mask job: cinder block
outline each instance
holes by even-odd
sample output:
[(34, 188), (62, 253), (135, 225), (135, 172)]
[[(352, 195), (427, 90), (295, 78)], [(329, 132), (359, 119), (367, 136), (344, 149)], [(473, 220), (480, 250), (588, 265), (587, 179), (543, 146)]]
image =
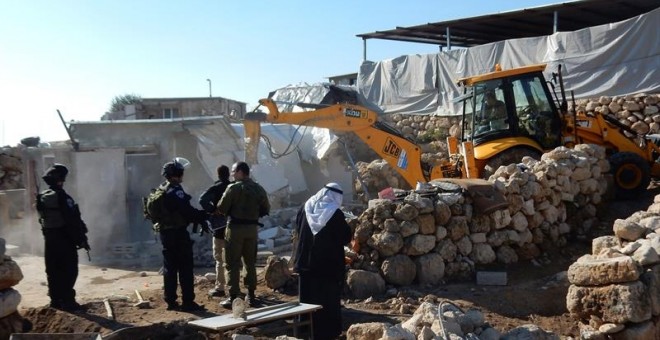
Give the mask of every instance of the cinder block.
[(476, 276), (476, 281), (477, 285), (496, 285), (500, 286), (507, 285), (507, 272), (489, 271), (477, 271)]

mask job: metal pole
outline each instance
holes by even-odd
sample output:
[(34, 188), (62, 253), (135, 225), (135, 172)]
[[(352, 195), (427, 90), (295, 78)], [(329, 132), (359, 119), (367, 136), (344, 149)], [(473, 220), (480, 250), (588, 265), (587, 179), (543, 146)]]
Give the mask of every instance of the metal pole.
[(367, 47), (366, 40), (367, 39), (363, 38), (363, 61), (366, 61), (367, 59)]
[(206, 80), (207, 80), (209, 87), (209, 97), (212, 97), (212, 84), (211, 80), (207, 78)]
[(447, 27), (446, 30), (446, 41), (447, 51), (450, 51), (451, 49), (451, 42), (450, 27)]
[(553, 14), (553, 33), (557, 33), (558, 31), (558, 11), (555, 10)]

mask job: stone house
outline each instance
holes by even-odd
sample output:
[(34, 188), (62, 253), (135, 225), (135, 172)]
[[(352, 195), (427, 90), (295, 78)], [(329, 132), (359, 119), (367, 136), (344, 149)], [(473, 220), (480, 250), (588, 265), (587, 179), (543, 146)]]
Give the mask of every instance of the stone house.
[(242, 118), (246, 111), (246, 103), (220, 97), (200, 97), (198, 98), (143, 98), (139, 103), (126, 105), (122, 111), (110, 112), (104, 114), (101, 120), (130, 120), (153, 119), (171, 119), (195, 117), (210, 116), (228, 116), (239, 119)]

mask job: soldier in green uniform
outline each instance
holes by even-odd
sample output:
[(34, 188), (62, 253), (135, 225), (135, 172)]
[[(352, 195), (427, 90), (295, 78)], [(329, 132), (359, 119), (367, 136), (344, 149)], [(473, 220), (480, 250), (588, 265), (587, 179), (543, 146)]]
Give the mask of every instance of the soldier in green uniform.
[(271, 210), (266, 191), (250, 178), (250, 168), (246, 162), (238, 162), (232, 165), (232, 172), (235, 182), (228, 186), (217, 206), (217, 213), (228, 217), (225, 239), (225, 255), (224, 262), (228, 277), (227, 282), (229, 297), (220, 304), (224, 307), (229, 309), (234, 301), (241, 293), (239, 283), (242, 259), (246, 272), (244, 283), (248, 290), (246, 301), (248, 305), (253, 306), (256, 301), (255, 291), (257, 283), (256, 274), (256, 264), (258, 225), (258, 219), (263, 216), (268, 215)]
[(68, 171), (65, 165), (55, 163), (47, 169), (42, 178), (50, 187), (38, 194), (36, 204), (45, 241), (45, 254), (44, 254), (49, 296), (51, 301), (50, 307), (70, 311), (77, 311), (84, 308), (76, 302), (74, 286), (78, 275), (78, 258), (77, 249), (91, 250), (86, 236), (87, 228), (81, 217), (79, 209), (73, 198), (66, 193), (63, 187)]

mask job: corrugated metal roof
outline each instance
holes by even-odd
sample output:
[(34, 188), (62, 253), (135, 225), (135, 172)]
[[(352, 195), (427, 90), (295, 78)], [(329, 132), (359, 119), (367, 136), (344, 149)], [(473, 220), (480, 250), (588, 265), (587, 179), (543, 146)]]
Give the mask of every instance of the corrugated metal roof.
[(469, 47), (503, 40), (530, 37), (549, 35), (553, 34), (554, 20), (554, 13), (558, 12), (558, 31), (573, 31), (588, 27), (620, 21), (648, 12), (660, 7), (660, 0), (581, 0), (523, 9), (480, 16), (437, 22), (407, 27), (398, 27), (392, 30), (378, 31), (371, 33), (357, 34), (364, 39), (380, 39), (431, 44), (447, 47), (447, 28), (449, 28), (450, 42), (451, 46)]

